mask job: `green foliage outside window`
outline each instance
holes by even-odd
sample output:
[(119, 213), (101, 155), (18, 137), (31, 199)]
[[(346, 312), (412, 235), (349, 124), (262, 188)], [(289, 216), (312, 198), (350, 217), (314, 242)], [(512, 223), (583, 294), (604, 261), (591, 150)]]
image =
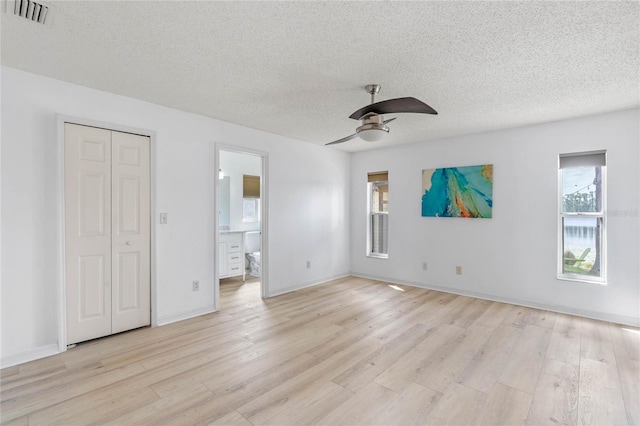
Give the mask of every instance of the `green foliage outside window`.
[(583, 192), (582, 193), (578, 192), (578, 193), (567, 194), (563, 196), (563, 212), (596, 212), (596, 196), (594, 191), (592, 191), (587, 193)]

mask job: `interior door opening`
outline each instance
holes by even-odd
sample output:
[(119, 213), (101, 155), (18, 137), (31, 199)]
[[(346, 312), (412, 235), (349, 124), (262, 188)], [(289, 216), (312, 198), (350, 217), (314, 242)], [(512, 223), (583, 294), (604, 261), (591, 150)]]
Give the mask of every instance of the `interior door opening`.
[(263, 240), (264, 230), (265, 202), (264, 155), (238, 150), (223, 148), (218, 151), (218, 219), (217, 258), (218, 294), (225, 295), (230, 292), (241, 292), (254, 297), (263, 297), (265, 291), (263, 278), (265, 251)]

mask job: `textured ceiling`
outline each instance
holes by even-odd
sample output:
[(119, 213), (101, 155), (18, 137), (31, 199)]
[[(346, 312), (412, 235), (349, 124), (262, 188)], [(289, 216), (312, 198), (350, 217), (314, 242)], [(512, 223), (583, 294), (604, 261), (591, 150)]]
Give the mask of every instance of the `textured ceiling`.
[(416, 97), (434, 107), (440, 115), (398, 114), (386, 142), (368, 143), (358, 139), (326, 149), (360, 150), (556, 120), (639, 106), (640, 76), (640, 10), (638, 2), (441, 2), (325, 2), (43, 1), (52, 8), (45, 26), (29, 22), (2, 11), (1, 60), (3, 65), (315, 143), (322, 144), (352, 134), (359, 123), (347, 117), (370, 101), (362, 86), (373, 82), (383, 86), (377, 100), (408, 96)]

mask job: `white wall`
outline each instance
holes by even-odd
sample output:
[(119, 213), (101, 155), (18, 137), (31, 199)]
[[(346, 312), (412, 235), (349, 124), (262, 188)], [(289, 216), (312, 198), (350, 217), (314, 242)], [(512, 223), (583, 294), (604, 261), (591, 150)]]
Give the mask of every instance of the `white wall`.
[[(0, 364), (6, 366), (55, 352), (57, 341), (56, 291), (60, 269), (59, 210), (56, 113), (153, 131), (156, 135), (154, 148), (156, 271), (159, 319), (162, 323), (208, 311), (212, 306), (215, 252), (213, 243), (214, 223), (215, 141), (269, 153), (269, 272), (270, 294), (278, 294), (344, 275), (350, 270), (357, 274), (631, 323), (639, 325), (640, 249), (640, 165), (638, 109), (541, 125), (441, 140), (349, 155), (345, 153), (196, 115), (3, 67), (1, 71), (1, 265)], [(608, 150), (608, 233), (609, 261), (608, 286), (556, 280), (557, 178), (557, 154), (600, 149)], [(487, 220), (420, 218), (421, 170), (425, 168), (494, 163), (494, 218)], [(366, 171), (390, 170), (390, 257), (387, 261), (365, 257), (366, 205)], [(169, 213), (168, 225), (157, 225), (158, 212)], [(191, 292), (191, 281), (200, 279), (201, 292)], [(463, 276), (455, 276), (454, 265), (463, 265)], [(423, 260), (429, 263), (429, 271), (421, 271)]]
[[(270, 262), (268, 266), (271, 294), (281, 293), (346, 274), (349, 270), (349, 156), (342, 152), (180, 111), (7, 68), (2, 66), (1, 97), (2, 150), (1, 167), (2, 202), (1, 231), (1, 363), (6, 366), (50, 353), (57, 345), (56, 291), (60, 269), (58, 229), (60, 222), (58, 179), (56, 114), (62, 114), (157, 132), (154, 149), (155, 191), (156, 255), (157, 315), (161, 323), (187, 317), (210, 310), (213, 302), (214, 268), (214, 180), (218, 178), (214, 157), (216, 142), (267, 152), (269, 156)], [(157, 225), (158, 212), (168, 212), (168, 225)], [(191, 281), (200, 280), (200, 292), (191, 292)], [(312, 260), (312, 269), (306, 269), (306, 260)]]
[[(351, 250), (352, 272), (356, 274), (471, 295), (640, 325), (640, 195), (639, 110), (617, 112), (540, 125), (453, 138), (353, 154), (351, 164)], [(557, 280), (556, 276), (557, 264), (557, 210), (558, 154), (607, 149), (608, 197), (608, 281), (606, 286)], [(430, 168), (480, 164), (494, 164), (493, 219), (421, 218), (421, 170)], [(388, 170), (390, 183), (389, 208), (389, 260), (366, 258), (366, 172)], [(463, 275), (455, 275), (455, 265), (462, 265)], [(422, 271), (422, 261), (428, 262), (428, 271)]]

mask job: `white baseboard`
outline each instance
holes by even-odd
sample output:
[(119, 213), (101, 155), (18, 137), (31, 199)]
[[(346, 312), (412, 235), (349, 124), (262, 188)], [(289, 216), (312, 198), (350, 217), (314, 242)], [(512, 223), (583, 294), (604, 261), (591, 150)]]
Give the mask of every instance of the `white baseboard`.
[(284, 288), (269, 292), (268, 297), (273, 297), (284, 294), (299, 290), (306, 288), (311, 287), (324, 283), (338, 279), (344, 278), (353, 275), (349, 273), (343, 273), (345, 274), (334, 275), (336, 276), (326, 277), (321, 279), (299, 284), (297, 285)]
[(57, 344), (52, 344), (48, 345), (42, 346), (33, 349), (20, 352), (15, 354), (0, 357), (0, 368), (5, 368), (32, 361), (38, 359), (58, 354), (59, 352)]
[(533, 302), (516, 299), (500, 297), (493, 295), (469, 291), (465, 291), (443, 287), (408, 281), (403, 281), (391, 278), (358, 273), (352, 272), (352, 276), (403, 285), (439, 291), (454, 294), (521, 306), (545, 310), (559, 313), (572, 315), (636, 327), (640, 327), (640, 318), (603, 312), (594, 311), (571, 307)]
[(215, 312), (215, 308), (213, 304), (195, 310), (191, 310), (163, 316), (159, 317), (157, 325), (161, 326), (180, 321), (207, 314)]

